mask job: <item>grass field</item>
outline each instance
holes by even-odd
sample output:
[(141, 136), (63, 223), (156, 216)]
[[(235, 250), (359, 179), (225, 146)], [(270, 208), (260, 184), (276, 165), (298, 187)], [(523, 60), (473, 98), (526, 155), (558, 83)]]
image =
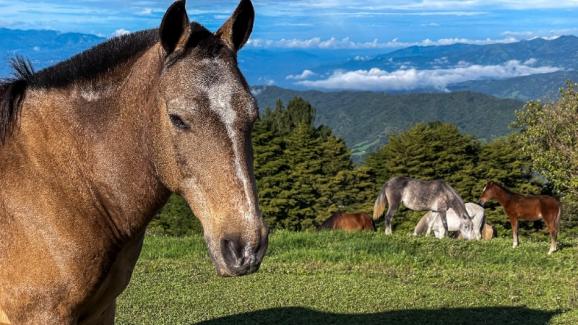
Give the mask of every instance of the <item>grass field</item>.
[(578, 240), (562, 240), (562, 250), (547, 257), (548, 244), (545, 235), (542, 241), (529, 242), (522, 237), (520, 248), (513, 250), (509, 239), (498, 239), (487, 242), (469, 242), (445, 239), (419, 238), (398, 234), (386, 238), (382, 233), (347, 234), (343, 233), (302, 233), (276, 232), (271, 236), (268, 253), (258, 273), (241, 278), (221, 278), (216, 276), (201, 237), (174, 238), (148, 237), (130, 286), (120, 298), (117, 313), (117, 324), (189, 324), (201, 322), (207, 324), (479, 324), (578, 324)]

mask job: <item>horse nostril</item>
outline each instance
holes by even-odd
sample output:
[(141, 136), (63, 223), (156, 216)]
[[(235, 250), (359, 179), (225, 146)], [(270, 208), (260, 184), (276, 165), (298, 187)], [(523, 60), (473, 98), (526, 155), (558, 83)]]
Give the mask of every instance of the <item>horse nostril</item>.
[(268, 231), (266, 228), (260, 231), (260, 233), (248, 240), (243, 239), (241, 236), (235, 235), (224, 236), (220, 243), (220, 250), (222, 257), (222, 262), (221, 267), (223, 271), (221, 275), (229, 276), (233, 276), (249, 274), (257, 271), (266, 252), (268, 244)]
[(233, 240), (223, 239), (221, 245), (222, 255), (224, 260), (227, 265), (232, 266), (238, 266), (242, 264), (243, 257), (242, 246), (239, 242), (239, 240)]

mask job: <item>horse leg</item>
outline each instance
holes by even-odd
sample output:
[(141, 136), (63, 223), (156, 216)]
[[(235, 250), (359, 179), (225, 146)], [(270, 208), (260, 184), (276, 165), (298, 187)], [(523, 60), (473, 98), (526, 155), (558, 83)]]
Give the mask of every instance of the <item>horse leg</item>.
[(434, 225), (436, 222), (438, 217), (437, 213), (433, 212), (431, 212), (430, 216), (427, 221), (428, 223), (427, 227), (426, 236), (430, 236), (433, 229)]
[(432, 212), (432, 217), (430, 221), (428, 230), (429, 230), (428, 236), (430, 234), (433, 229), (434, 236), (435, 238), (440, 239), (444, 237), (444, 234), (442, 230), (440, 230), (440, 226), (439, 221), (440, 216), (437, 212)]
[(513, 248), (517, 248), (519, 244), (518, 237), (518, 220), (514, 217), (515, 218), (511, 218), (510, 221), (512, 228), (513, 244)]
[(443, 226), (443, 229), (442, 234), (440, 238), (443, 238), (448, 235), (449, 231), (447, 221), (446, 215), (446, 211), (441, 211), (443, 212), (439, 212), (439, 217), (440, 215)]
[(393, 216), (397, 210), (400, 204), (401, 199), (401, 195), (389, 195), (387, 196), (388, 202), (388, 208), (387, 212), (385, 216), (385, 234), (387, 235), (391, 235), (392, 233), (392, 225), (391, 223)]
[(556, 226), (556, 221), (554, 220), (550, 220), (547, 224), (549, 232), (550, 238), (550, 248), (548, 253), (549, 255), (556, 251), (557, 249), (557, 238), (558, 230)]

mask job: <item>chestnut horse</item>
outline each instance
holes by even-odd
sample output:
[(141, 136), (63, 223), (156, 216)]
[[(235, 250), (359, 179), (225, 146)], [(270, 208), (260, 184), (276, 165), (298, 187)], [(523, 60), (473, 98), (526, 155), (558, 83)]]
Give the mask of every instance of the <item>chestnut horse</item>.
[(266, 251), (268, 232), (259, 210), (253, 173), (250, 131), (258, 113), (256, 103), (237, 65), (236, 54), (249, 38), (254, 20), (253, 6), (249, 0), (242, 0), (235, 12), (215, 34), (188, 19), (184, 1), (177, 1), (167, 10), (159, 29), (140, 32), (113, 39), (53, 67), (34, 74), (28, 62), (21, 59), (13, 63), (17, 77), (0, 85), (0, 324), (114, 324), (115, 299), (127, 286), (140, 252), (147, 224), (173, 191), (183, 196), (203, 225), (206, 242), (218, 275), (235, 276), (256, 272)]
[(513, 247), (515, 248), (519, 245), (518, 236), (518, 220), (536, 221), (542, 219), (547, 225), (550, 237), (550, 248), (548, 254), (551, 254), (557, 250), (557, 237), (559, 230), (561, 207), (560, 202), (554, 197), (543, 195), (524, 196), (513, 192), (498, 183), (490, 181), (486, 185), (480, 198), (480, 204), (483, 206), (487, 201), (496, 200), (503, 208), (508, 217), (512, 227)]
[(320, 230), (327, 229), (335, 230), (356, 231), (375, 231), (376, 229), (374, 223), (372, 219), (368, 214), (364, 213), (335, 213), (329, 218), (320, 225), (318, 229)]

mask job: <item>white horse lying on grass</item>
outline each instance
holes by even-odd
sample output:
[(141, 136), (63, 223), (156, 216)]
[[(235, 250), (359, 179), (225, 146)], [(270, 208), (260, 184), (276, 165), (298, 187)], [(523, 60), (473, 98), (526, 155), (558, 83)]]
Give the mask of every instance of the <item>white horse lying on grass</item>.
[[(415, 227), (414, 236), (425, 234), (429, 236), (433, 230), (434, 234), (436, 238), (443, 238), (447, 236), (446, 232), (439, 213), (431, 211), (423, 216)], [(473, 225), (474, 239), (479, 240), (482, 238), (481, 230), (484, 224), (484, 208), (474, 203), (466, 203), (465, 206), (468, 214), (471, 218)], [(458, 216), (453, 209), (448, 209), (446, 213), (448, 231), (461, 231), (464, 219)]]

